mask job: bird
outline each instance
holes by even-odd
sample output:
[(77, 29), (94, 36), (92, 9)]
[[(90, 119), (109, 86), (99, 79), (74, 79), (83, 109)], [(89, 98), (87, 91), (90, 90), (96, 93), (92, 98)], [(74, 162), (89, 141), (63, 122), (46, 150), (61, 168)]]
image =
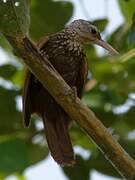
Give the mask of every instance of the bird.
[[(53, 66), (71, 88), (75, 89), (77, 96), (81, 99), (85, 82), (87, 78), (88, 68), (86, 57), (84, 50), (84, 44), (96, 44), (104, 48), (109, 51), (112, 56), (119, 53), (110, 45), (101, 38), (100, 32), (96, 26), (89, 21), (80, 19), (74, 21), (68, 25), (62, 30), (49, 36), (44, 37), (37, 43), (37, 47), (41, 55), (49, 60)], [(72, 121), (72, 120), (69, 116), (64, 110), (55, 100), (50, 94), (43, 86), (33, 74), (33, 73), (28, 70), (26, 76), (24, 85), (23, 96), (23, 117), (25, 126), (28, 127), (30, 123), (31, 115), (36, 113), (43, 121), (47, 143), (53, 158), (59, 165), (74, 165), (75, 161), (75, 158), (72, 143), (69, 134), (68, 130)]]

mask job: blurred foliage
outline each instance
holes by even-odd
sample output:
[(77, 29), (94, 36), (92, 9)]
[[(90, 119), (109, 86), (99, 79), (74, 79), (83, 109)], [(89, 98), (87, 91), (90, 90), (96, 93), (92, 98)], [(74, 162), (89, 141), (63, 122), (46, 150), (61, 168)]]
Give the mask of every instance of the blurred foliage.
[[(92, 90), (85, 92), (82, 100), (91, 108), (107, 127), (111, 129), (119, 137), (119, 141), (122, 145), (133, 158), (135, 158), (135, 124), (134, 120), (135, 114), (135, 78), (134, 74), (135, 70), (135, 0), (119, 0), (119, 7), (125, 19), (124, 24), (119, 27), (107, 38), (108, 42), (114, 46), (123, 55), (120, 57), (111, 57), (106, 54), (99, 56), (96, 51), (94, 46), (87, 46), (85, 49), (88, 59), (89, 69), (89, 75), (88, 80), (90, 83), (92, 79), (96, 79), (97, 83)], [(25, 67), (18, 65), (21, 61), (15, 57), (13, 63), (10, 59), (14, 59), (11, 55), (11, 47), (1, 34), (0, 37), (0, 45), (4, 50), (7, 55), (7, 62), (0, 65), (0, 135), (0, 178), (2, 179), (11, 174), (17, 174), (18, 179), (24, 179), (22, 175), (25, 169), (45, 159), (48, 154), (48, 150), (42, 130), (37, 130), (38, 119), (34, 116), (30, 129), (24, 129), (22, 121), (22, 114), (18, 106), (18, 99), (20, 98), (25, 74)], [(62, 29), (66, 23), (68, 23), (72, 17), (74, 8), (73, 4), (67, 1), (37, 0), (31, 0), (31, 18), (30, 35), (32, 39), (37, 41), (44, 35), (56, 32)], [(92, 170), (96, 170), (101, 173), (114, 177), (120, 177), (114, 169), (98, 150), (93, 142), (88, 139), (78, 126), (74, 124), (70, 131), (72, 139), (74, 145), (80, 146), (90, 152), (90, 156), (87, 160), (77, 154), (77, 163), (74, 168), (67, 167), (63, 168), (65, 175), (74, 180), (88, 180)], [(93, 23), (97, 25), (100, 30), (104, 32), (108, 23), (108, 19), (96, 19)], [(12, 24), (7, 25), (7, 31)], [(1, 5), (0, 7), (0, 15), (2, 12)], [(21, 16), (22, 12), (17, 12)], [(10, 23), (14, 23), (14, 20)], [(3, 24), (4, 28), (6, 24)], [(13, 16), (15, 18), (14, 13)]]
[(131, 23), (133, 14), (135, 10), (135, 1), (133, 0), (119, 0), (120, 7), (123, 14), (125, 18), (127, 23)]
[[(28, 34), (29, 24), (30, 24), (29, 11), (28, 0), (27, 1), (21, 0), (19, 2), (15, 1), (5, 1), (1, 0), (0, 3), (0, 31), (11, 36), (26, 36), (24, 35)], [(5, 21), (8, 21), (8, 23), (5, 23)], [(5, 13), (6, 11), (6, 15)]]
[(54, 33), (61, 30), (64, 26), (66, 22), (67, 23), (72, 15), (73, 10), (73, 6), (72, 3), (68, 2), (64, 2), (56, 1), (56, 2), (49, 0), (35, 0), (31, 1), (31, 23), (30, 34), (33, 39), (38, 40), (46, 34)]

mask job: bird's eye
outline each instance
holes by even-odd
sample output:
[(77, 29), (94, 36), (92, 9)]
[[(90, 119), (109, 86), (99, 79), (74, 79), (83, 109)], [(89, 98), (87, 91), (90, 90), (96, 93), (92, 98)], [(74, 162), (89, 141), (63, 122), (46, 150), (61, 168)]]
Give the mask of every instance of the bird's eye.
[(97, 34), (97, 33), (96, 29), (92, 28), (91, 31), (92, 34)]

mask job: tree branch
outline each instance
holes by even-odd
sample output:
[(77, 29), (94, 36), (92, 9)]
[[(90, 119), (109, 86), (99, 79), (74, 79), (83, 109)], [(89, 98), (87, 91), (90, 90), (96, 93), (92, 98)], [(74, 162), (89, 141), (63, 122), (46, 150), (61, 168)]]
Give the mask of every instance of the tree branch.
[(77, 122), (93, 140), (97, 145), (104, 155), (111, 163), (116, 169), (123, 178), (130, 179), (135, 179), (135, 162), (124, 150), (112, 136), (107, 130), (101, 122), (90, 109), (81, 102), (79, 98), (75, 98), (73, 90), (67, 85), (63, 79), (53, 67), (47, 59), (41, 56), (36, 47), (31, 42), (28, 38), (15, 38), (7, 36), (6, 37), (18, 55), (19, 54), (23, 59), (25, 63), (32, 72), (55, 99), (63, 108), (67, 112), (71, 118)]

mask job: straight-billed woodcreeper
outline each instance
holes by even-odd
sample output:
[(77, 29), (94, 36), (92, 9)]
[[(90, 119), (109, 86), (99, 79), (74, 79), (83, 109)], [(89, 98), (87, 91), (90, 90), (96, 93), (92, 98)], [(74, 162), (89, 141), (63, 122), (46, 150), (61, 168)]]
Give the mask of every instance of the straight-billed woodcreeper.
[[(40, 43), (37, 46), (42, 55), (46, 57), (50, 61), (54, 67), (64, 79), (71, 88), (75, 87), (77, 96), (81, 99), (84, 84), (87, 77), (87, 64), (84, 51), (83, 50), (83, 45), (93, 43), (103, 47), (107, 50), (112, 54), (117, 54), (117, 51), (110, 46), (109, 44), (102, 40), (98, 29), (90, 22), (85, 20), (76, 20), (69, 25), (63, 30), (59, 32), (48, 37), (44, 37)], [(39, 115), (43, 119), (46, 137), (48, 144), (49, 148), (54, 159), (58, 164), (63, 165), (72, 165), (74, 162), (74, 155), (72, 146), (68, 131), (69, 124), (71, 120), (69, 116), (55, 100), (30, 71), (28, 71), (25, 81), (24, 87), (23, 100), (23, 107), (24, 121), (26, 126), (28, 126), (30, 122), (31, 114), (35, 113)]]

